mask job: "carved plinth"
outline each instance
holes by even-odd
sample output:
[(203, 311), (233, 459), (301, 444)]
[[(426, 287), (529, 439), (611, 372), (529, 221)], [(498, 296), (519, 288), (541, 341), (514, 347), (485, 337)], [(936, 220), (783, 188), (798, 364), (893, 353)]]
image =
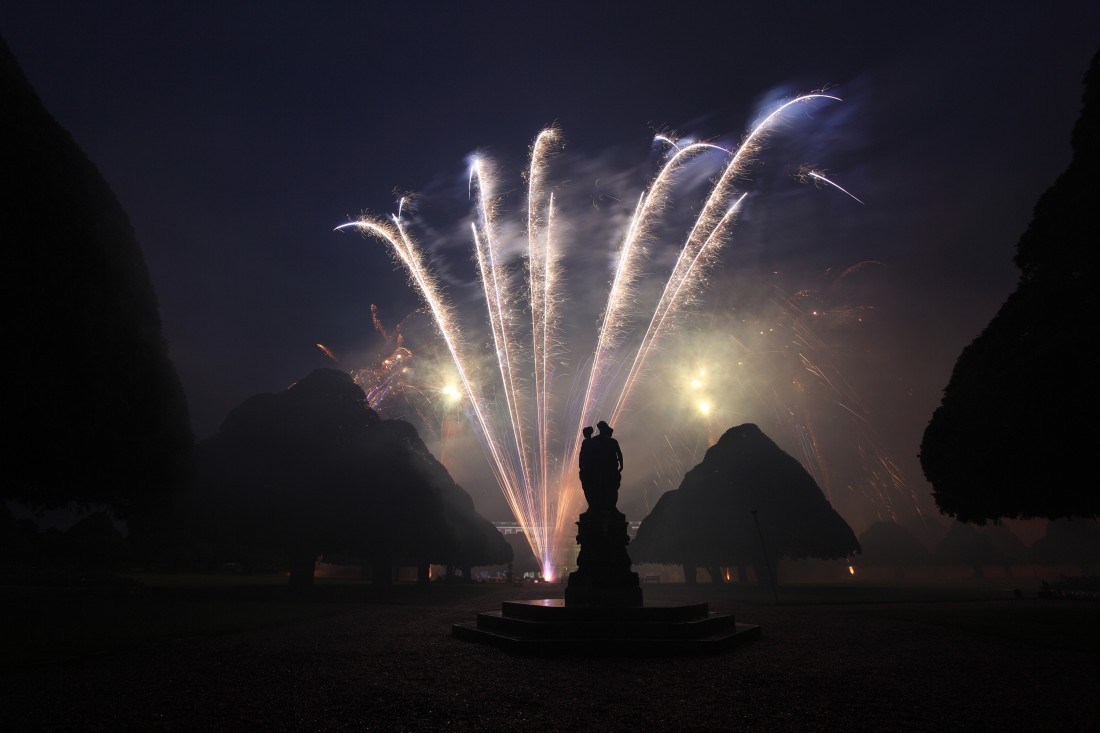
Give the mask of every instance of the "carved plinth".
[(564, 596), (566, 606), (642, 606), (642, 591), (637, 573), (631, 571), (631, 561), (626, 548), (629, 542), (628, 525), (624, 515), (613, 510), (597, 516), (590, 511), (581, 515), (577, 523), (578, 529), (577, 541), (581, 548), (577, 560), (578, 569), (570, 574)]

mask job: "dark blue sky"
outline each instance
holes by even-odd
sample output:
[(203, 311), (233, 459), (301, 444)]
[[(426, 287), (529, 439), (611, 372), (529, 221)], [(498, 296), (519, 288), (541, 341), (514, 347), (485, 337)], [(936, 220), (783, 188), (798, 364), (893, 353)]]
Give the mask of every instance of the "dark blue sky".
[(734, 238), (756, 266), (789, 272), (791, 290), (864, 259), (881, 263), (877, 281), (863, 293), (875, 316), (865, 336), (846, 343), (864, 357), (849, 373), (890, 452), (907, 468), (916, 494), (928, 492), (914, 465), (921, 435), (961, 350), (978, 334), (1016, 284), (1011, 258), (1036, 200), (1070, 161), (1069, 135), (1080, 106), (1083, 74), (1100, 44), (1100, 5), (1092, 1), (900, 3), (863, 2), (673, 3), (654, 11), (637, 2), (227, 2), (46, 2), (6, 2), (0, 9), (0, 31), (44, 103), (101, 170), (128, 212), (149, 264), (172, 356), (186, 387), (198, 438), (213, 433), (228, 410), (255, 393), (278, 390), (329, 361), (314, 345), (321, 342), (360, 367), (380, 341), (370, 325), (371, 303), (396, 321), (418, 302), (380, 244), (332, 230), (364, 209), (383, 215), (394, 211), (395, 190), (424, 193), (420, 216), (438, 231), (455, 229), (464, 215), (449, 194), (461, 188), (468, 154), (484, 150), (502, 166), (505, 184), (519, 191), (528, 144), (544, 125), (558, 123), (566, 136), (565, 178), (597, 218), (601, 176), (637, 171), (652, 170), (652, 135), (660, 130), (735, 143), (770, 99), (827, 87), (845, 101), (800, 120), (776, 146), (778, 157), (820, 165), (866, 203), (862, 207), (835, 191), (802, 186), (747, 210)]

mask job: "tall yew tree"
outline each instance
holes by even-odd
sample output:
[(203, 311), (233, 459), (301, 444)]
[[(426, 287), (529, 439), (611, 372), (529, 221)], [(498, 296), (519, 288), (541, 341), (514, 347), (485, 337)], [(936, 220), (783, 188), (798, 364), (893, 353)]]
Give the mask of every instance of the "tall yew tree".
[(1093, 516), (1100, 514), (1100, 491), (1093, 479), (1092, 452), (1096, 447), (1095, 411), (1090, 408), (1095, 381), (1092, 332), (1099, 310), (1096, 295), (1100, 221), (1095, 214), (1100, 197), (1100, 53), (1096, 54), (1086, 75), (1082, 111), (1072, 134), (1073, 158), (1068, 168), (1038, 200), (1031, 223), (1019, 241), (1014, 261), (1022, 273), (1016, 288), (987, 327), (960, 355), (941, 401), (924, 432), (919, 460), (940, 511), (962, 521), (981, 524), (1006, 518)]
[(6, 132), (0, 139), (0, 192), (5, 214), (0, 225), (6, 253), (3, 277), (5, 361), (2, 400), (6, 429), (1, 497), (42, 509), (75, 503), (108, 507), (130, 522), (131, 533), (148, 539), (165, 504), (190, 481), (193, 473), (193, 440), (185, 396), (162, 335), (158, 305), (142, 253), (125, 212), (101, 174), (76, 143), (43, 106), (6, 45), (0, 39), (0, 87)]

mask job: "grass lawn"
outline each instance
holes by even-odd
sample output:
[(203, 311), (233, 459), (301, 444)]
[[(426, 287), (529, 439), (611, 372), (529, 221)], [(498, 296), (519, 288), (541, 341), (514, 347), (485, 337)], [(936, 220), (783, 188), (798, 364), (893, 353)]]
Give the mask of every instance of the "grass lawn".
[[(484, 597), (487, 608), (496, 606), (502, 594), (559, 597), (564, 586), (505, 586), (494, 584), (399, 584), (381, 589), (357, 580), (318, 578), (308, 594), (291, 591), (284, 575), (231, 576), (221, 575), (135, 575), (127, 576), (134, 584), (104, 587), (48, 587), (0, 586), (6, 621), (0, 628), (0, 671), (188, 638), (248, 630), (354, 611), (373, 604), (429, 606), (470, 603)], [(908, 622), (930, 624), (1011, 639), (1022, 643), (1100, 654), (1100, 602), (1036, 599), (1033, 592), (1021, 599), (1005, 591), (1002, 580), (924, 585), (850, 583), (828, 584), (791, 584), (780, 587), (777, 602), (774, 594), (749, 583), (687, 586), (681, 583), (643, 585), (645, 600), (658, 603), (688, 598), (707, 600), (713, 608), (834, 605), (856, 606), (856, 611)]]
[(990, 606), (976, 607), (958, 604), (914, 605), (880, 608), (870, 612), (890, 618), (964, 630), (1054, 649), (1075, 650), (1100, 655), (1100, 604), (1093, 602), (1062, 601), (1044, 601), (1043, 605), (1019, 604), (1009, 601)]
[(420, 587), (403, 583), (382, 591), (360, 581), (318, 579), (308, 594), (291, 591), (283, 575), (233, 576), (179, 575), (130, 575), (139, 582), (132, 589), (0, 586), (0, 599), (5, 609), (6, 622), (0, 628), (0, 668), (11, 668), (97, 654), (148, 643), (252, 629), (345, 612), (371, 602), (432, 604), (453, 601), (457, 595), (473, 593), (483, 586)]
[[(1007, 589), (1005, 579), (969, 579), (931, 583), (811, 583), (782, 585), (778, 592), (778, 606), (849, 605), (863, 606), (858, 612), (909, 622), (915, 622), (968, 631), (1056, 649), (1065, 649), (1100, 654), (1100, 603), (1095, 601), (1038, 599), (1038, 583), (1024, 582)], [(715, 586), (698, 585), (698, 592), (706, 595), (714, 606), (724, 604), (776, 605), (776, 595), (752, 585), (728, 584)]]

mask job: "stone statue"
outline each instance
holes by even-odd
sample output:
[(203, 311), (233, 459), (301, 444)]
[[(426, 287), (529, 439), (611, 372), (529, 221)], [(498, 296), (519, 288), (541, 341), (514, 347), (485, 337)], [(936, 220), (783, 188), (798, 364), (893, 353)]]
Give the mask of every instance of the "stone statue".
[(591, 426), (587, 426), (582, 429), (583, 438), (579, 452), (578, 463), (580, 481), (584, 495), (590, 509), (598, 503), (595, 494), (596, 479), (593, 474), (592, 449), (592, 436), (594, 431)]
[(618, 441), (612, 437), (614, 430), (603, 420), (596, 424), (600, 433), (594, 437), (592, 427), (585, 427), (578, 459), (579, 474), (588, 509), (579, 516), (577, 541), (581, 548), (577, 558), (578, 570), (570, 574), (565, 594), (566, 605), (604, 606), (641, 605), (642, 595), (637, 573), (633, 572), (626, 546), (629, 542), (625, 515), (616, 508), (624, 461)]
[(612, 437), (614, 431), (604, 420), (597, 423), (599, 434), (592, 438), (593, 428), (585, 427), (582, 432), (584, 436), (580, 449), (578, 462), (581, 485), (589, 508), (584, 516), (600, 517), (609, 516), (624, 517), (617, 509), (618, 492), (621, 482), (621, 473), (624, 465), (622, 452), (617, 440)]

